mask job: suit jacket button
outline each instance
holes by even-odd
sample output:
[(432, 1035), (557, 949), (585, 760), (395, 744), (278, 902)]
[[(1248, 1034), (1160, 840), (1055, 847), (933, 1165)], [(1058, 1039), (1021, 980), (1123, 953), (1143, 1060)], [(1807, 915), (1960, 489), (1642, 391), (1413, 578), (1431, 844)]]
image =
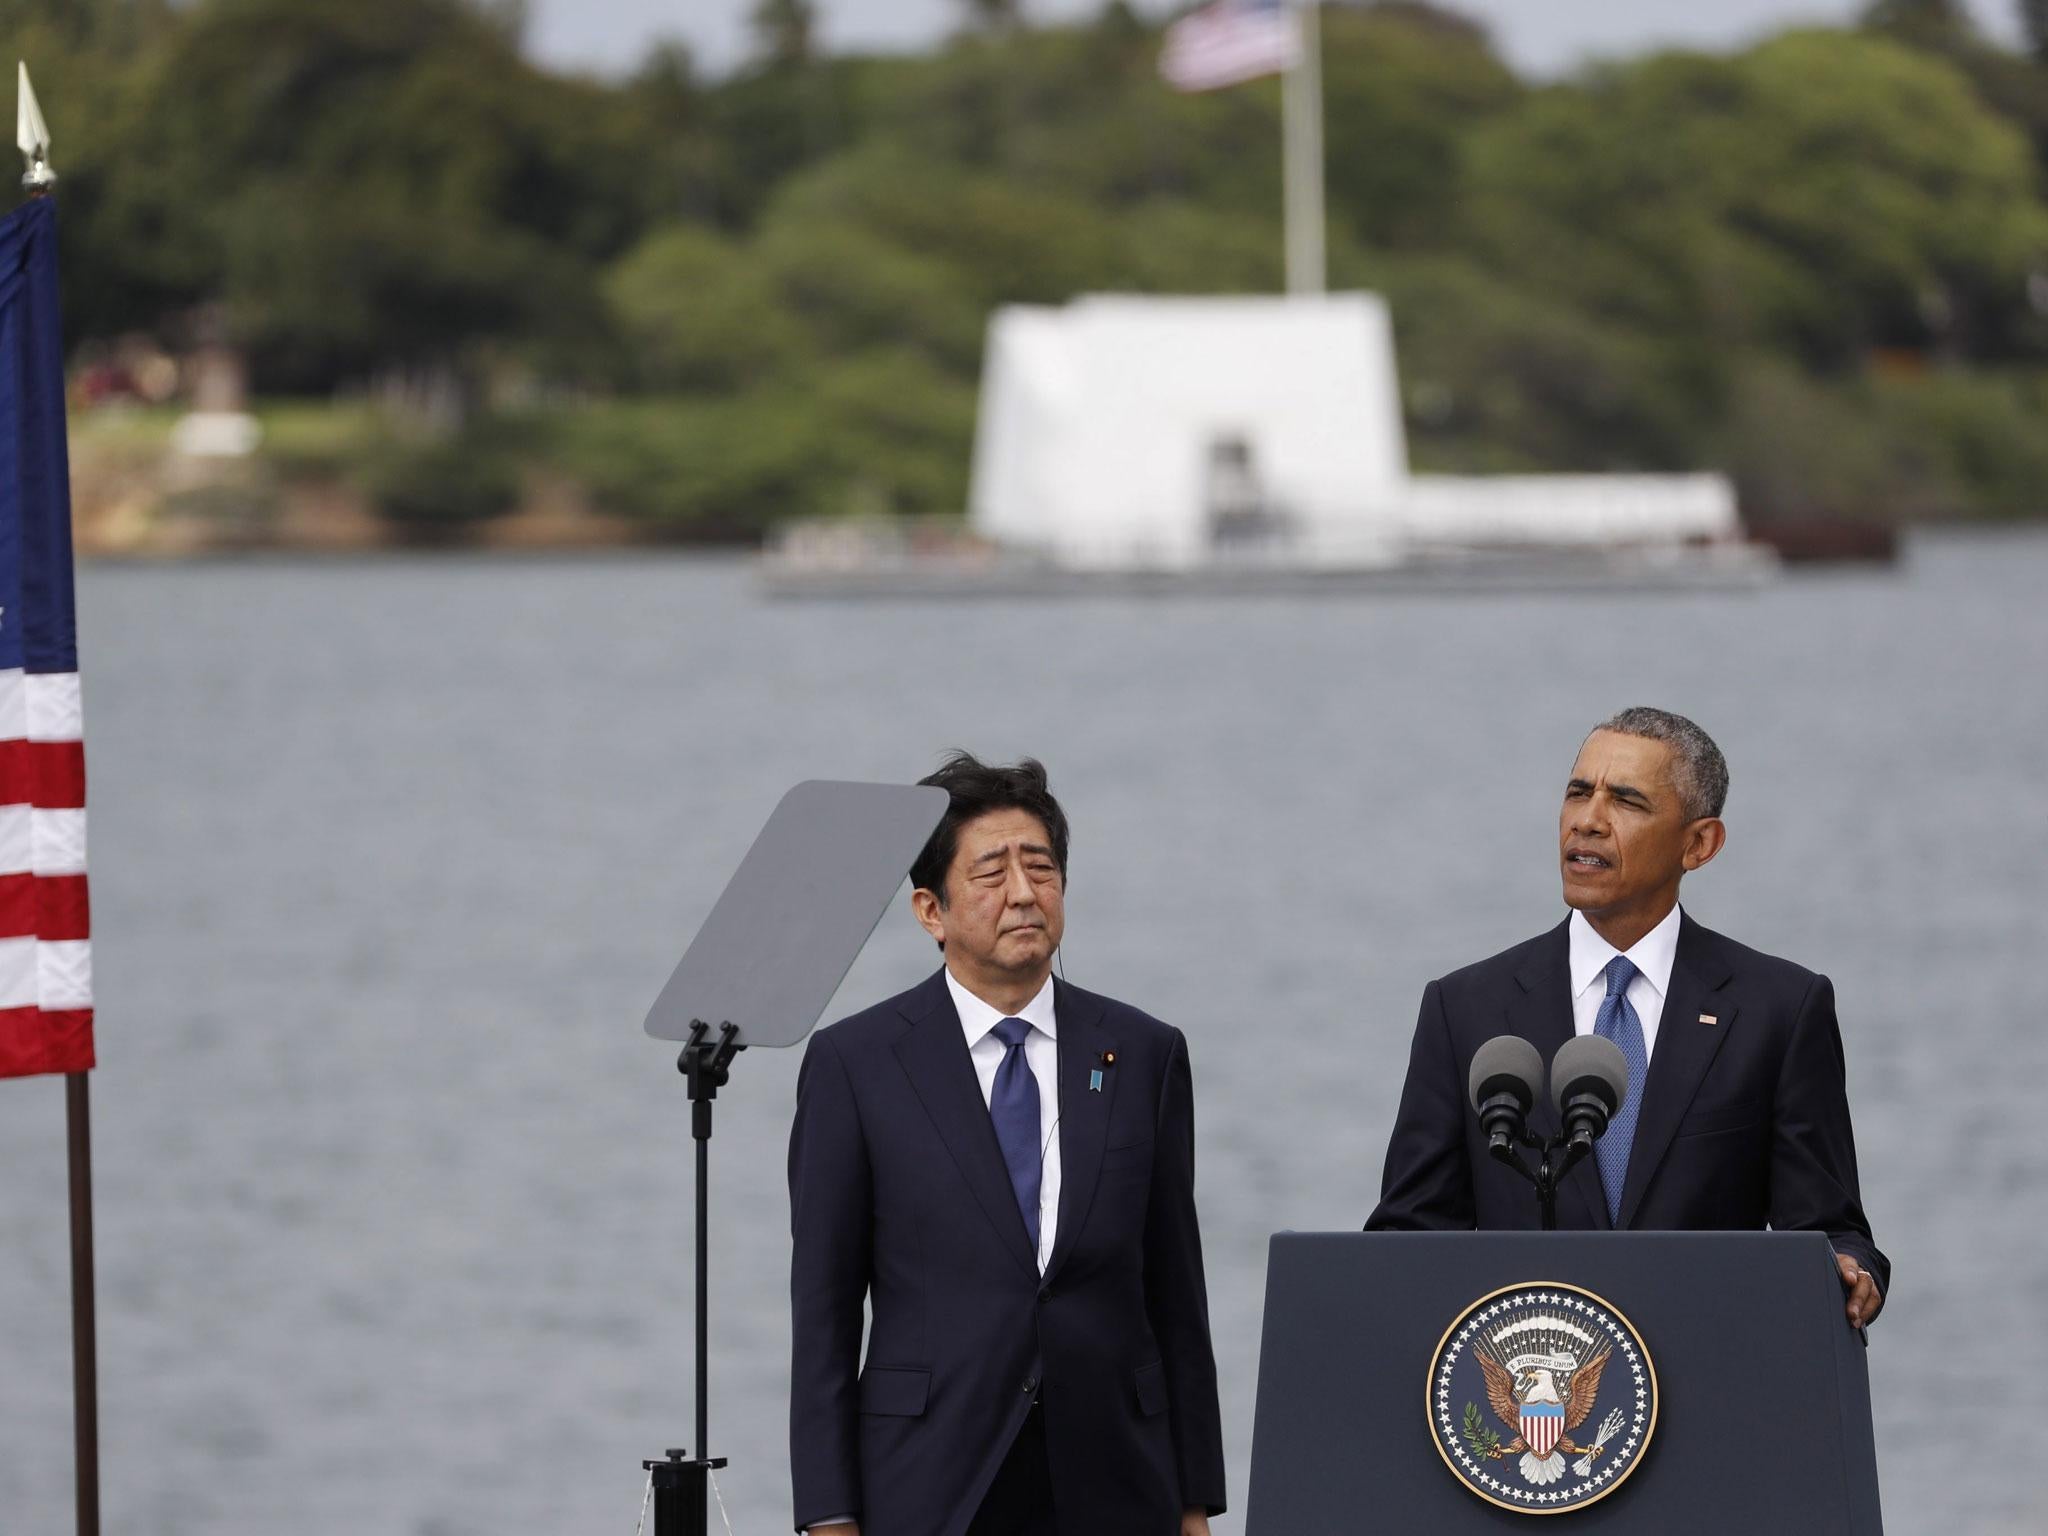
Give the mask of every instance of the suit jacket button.
[(1036, 1377), (1027, 1376), (1022, 1383), (1022, 1391), (1027, 1394), (1035, 1393), (1038, 1386), (1038, 1381)]
[(1041, 1304), (1049, 1302), (1053, 1296), (1053, 1291), (1049, 1287), (1041, 1290), (1038, 1294), (1038, 1300)]

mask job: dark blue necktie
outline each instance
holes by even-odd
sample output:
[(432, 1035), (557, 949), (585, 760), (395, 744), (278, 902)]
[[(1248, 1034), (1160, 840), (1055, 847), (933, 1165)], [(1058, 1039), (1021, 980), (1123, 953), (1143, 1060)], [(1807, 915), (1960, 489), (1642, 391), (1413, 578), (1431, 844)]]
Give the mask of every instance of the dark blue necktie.
[(1000, 1020), (991, 1030), (1007, 1047), (992, 1084), (989, 1113), (1035, 1256), (1039, 1238), (1039, 1206), (1041, 1182), (1040, 1145), (1040, 1109), (1038, 1085), (1025, 1056), (1024, 1043), (1033, 1028), (1026, 1020), (1010, 1017)]
[(1628, 1068), (1628, 1089), (1625, 1101), (1594, 1148), (1605, 1193), (1611, 1222), (1618, 1225), (1628, 1163), (1648, 1069), (1647, 1045), (1640, 1019), (1626, 997), (1627, 988), (1639, 971), (1626, 956), (1618, 955), (1605, 967), (1606, 993), (1596, 1016), (1594, 1033), (1618, 1045)]

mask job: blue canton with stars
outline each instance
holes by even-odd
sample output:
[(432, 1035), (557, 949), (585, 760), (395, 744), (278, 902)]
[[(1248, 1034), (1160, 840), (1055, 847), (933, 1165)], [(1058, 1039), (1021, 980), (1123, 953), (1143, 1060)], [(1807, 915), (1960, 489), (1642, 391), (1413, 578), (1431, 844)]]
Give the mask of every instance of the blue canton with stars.
[(1595, 1502), (1616, 1490), (1636, 1468), (1655, 1428), (1658, 1403), (1656, 1376), (1647, 1349), (1633, 1325), (1605, 1300), (1579, 1287), (1553, 1282), (1529, 1282), (1480, 1298), (1451, 1324), (1432, 1359), (1427, 1397), (1433, 1442), (1448, 1468), (1469, 1490), (1497, 1506), (1531, 1514), (1560, 1513)]

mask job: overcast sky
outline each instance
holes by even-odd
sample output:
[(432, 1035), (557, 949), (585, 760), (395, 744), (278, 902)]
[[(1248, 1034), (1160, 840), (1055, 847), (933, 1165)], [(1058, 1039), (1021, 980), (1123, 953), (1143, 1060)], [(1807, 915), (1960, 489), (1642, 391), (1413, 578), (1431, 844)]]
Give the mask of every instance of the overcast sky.
[[(1672, 43), (1723, 49), (1798, 21), (1842, 21), (1863, 11), (1866, 0), (1460, 0), (1456, 7), (1487, 22), (1501, 51), (1522, 71), (1542, 75), (1559, 73), (1590, 57), (1625, 55)], [(613, 72), (632, 66), (657, 37), (680, 38), (707, 72), (721, 73), (743, 59), (747, 46), (746, 18), (756, 0), (532, 0), (531, 47), (543, 60), (561, 66)], [(828, 49), (921, 49), (955, 26), (966, 8), (957, 0), (816, 0)], [(1084, 16), (1100, 10), (1102, 0), (1021, 0), (1027, 18), (1044, 21)], [(2017, 35), (2014, 0), (1970, 0), (1971, 8), (1988, 30), (2009, 40)], [(1134, 0), (1139, 9), (1155, 13), (1174, 8), (1174, 0)]]

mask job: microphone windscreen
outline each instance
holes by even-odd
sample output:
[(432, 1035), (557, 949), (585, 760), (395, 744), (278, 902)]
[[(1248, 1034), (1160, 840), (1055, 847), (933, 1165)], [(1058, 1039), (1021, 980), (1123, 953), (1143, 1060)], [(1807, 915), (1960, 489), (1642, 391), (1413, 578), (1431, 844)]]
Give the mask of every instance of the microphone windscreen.
[(1468, 1078), (1468, 1091), (1475, 1111), (1484, 1099), (1503, 1091), (1514, 1092), (1524, 1116), (1532, 1109), (1540, 1096), (1543, 1079), (1543, 1065), (1540, 1053), (1532, 1043), (1516, 1035), (1501, 1035), (1486, 1041), (1475, 1053)]
[(1610, 1115), (1618, 1110), (1626, 1099), (1628, 1087), (1628, 1069), (1621, 1050), (1611, 1041), (1596, 1035), (1574, 1036), (1558, 1049), (1553, 1060), (1550, 1075), (1553, 1103), (1562, 1117), (1565, 1101), (1579, 1093), (1589, 1091), (1597, 1093), (1607, 1102)]

